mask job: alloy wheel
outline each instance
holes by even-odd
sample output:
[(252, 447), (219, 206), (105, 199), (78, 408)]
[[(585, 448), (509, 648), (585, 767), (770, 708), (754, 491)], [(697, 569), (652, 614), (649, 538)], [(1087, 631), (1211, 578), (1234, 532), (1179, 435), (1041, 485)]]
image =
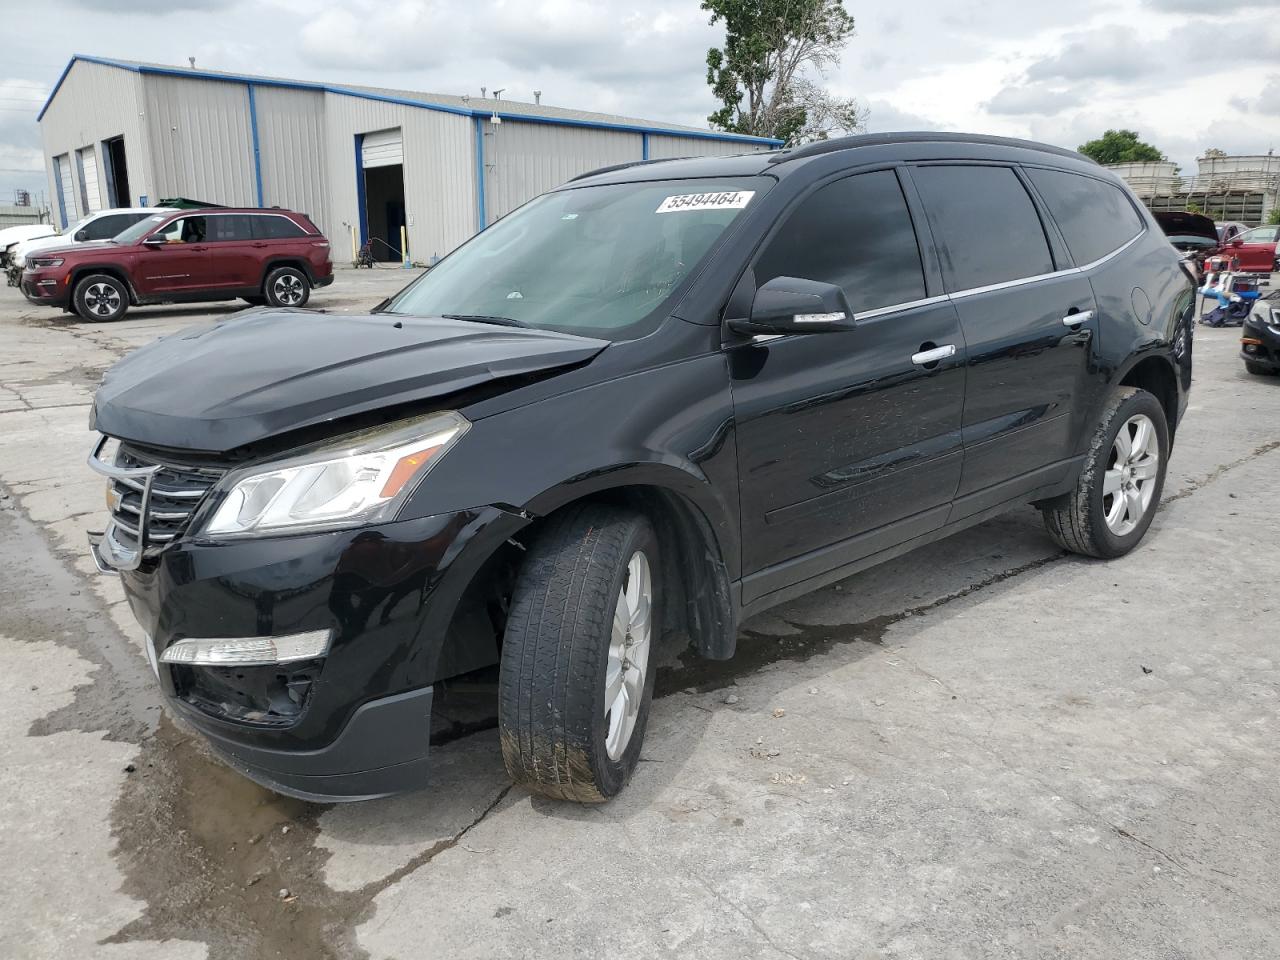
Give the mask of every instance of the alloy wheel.
[(629, 560), (615, 608), (605, 678), (604, 714), (608, 727), (605, 746), (608, 757), (615, 762), (622, 757), (633, 734), (644, 694), (651, 644), (652, 579), (648, 561), (643, 551), (636, 551)]
[(281, 303), (287, 306), (295, 305), (301, 302), (303, 298), (303, 281), (294, 274), (284, 274), (274, 281), (273, 288), (276, 299)]
[(1107, 469), (1103, 477), (1103, 512), (1108, 527), (1115, 536), (1125, 536), (1137, 528), (1150, 507), (1155, 492), (1159, 469), (1159, 443), (1155, 426), (1151, 419), (1144, 414), (1135, 414), (1124, 423), (1114, 439)]
[(102, 317), (108, 317), (117, 312), (122, 302), (121, 293), (111, 285), (103, 283), (95, 283), (86, 290), (84, 300), (86, 306), (90, 313)]

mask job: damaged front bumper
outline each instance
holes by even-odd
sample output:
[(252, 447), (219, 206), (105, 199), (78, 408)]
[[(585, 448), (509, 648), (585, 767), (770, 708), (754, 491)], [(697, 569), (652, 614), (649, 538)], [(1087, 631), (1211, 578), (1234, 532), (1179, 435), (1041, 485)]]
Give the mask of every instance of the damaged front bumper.
[[(497, 640), (460, 651), (443, 643), (461, 598), (484, 561), (528, 520), (498, 508), (480, 509), (341, 531), (223, 541), (177, 538), (152, 558), (119, 543), (108, 530), (90, 536), (91, 552), (99, 569), (120, 574), (130, 608), (147, 635), (148, 657), (170, 704), (232, 767), (274, 791), (313, 801), (361, 800), (411, 790), (426, 785), (433, 686), (437, 680), (496, 662)], [(330, 643), (322, 656), (279, 663), (208, 665), (164, 662), (165, 651), (182, 639), (283, 637), (328, 630)]]

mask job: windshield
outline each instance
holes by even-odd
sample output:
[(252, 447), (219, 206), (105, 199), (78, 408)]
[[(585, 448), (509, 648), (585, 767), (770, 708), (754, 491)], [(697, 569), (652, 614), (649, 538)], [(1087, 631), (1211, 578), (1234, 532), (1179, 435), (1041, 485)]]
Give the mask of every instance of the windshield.
[(138, 221), (112, 238), (112, 242), (119, 244), (132, 244), (137, 242), (150, 231), (165, 220), (168, 214), (159, 214), (150, 216)]
[(509, 320), (518, 324), (614, 340), (633, 339), (653, 331), (666, 315), (660, 310), (742, 211), (773, 182), (767, 178), (752, 177), (649, 182), (583, 187), (542, 195), (483, 231), (395, 297), (385, 310), (397, 314)]

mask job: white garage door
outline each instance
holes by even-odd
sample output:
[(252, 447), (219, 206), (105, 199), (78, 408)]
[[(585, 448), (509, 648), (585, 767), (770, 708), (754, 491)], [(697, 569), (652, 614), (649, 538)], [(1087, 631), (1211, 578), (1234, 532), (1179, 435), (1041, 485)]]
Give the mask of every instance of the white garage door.
[(86, 207), (86, 213), (96, 212), (102, 209), (96, 154), (93, 147), (86, 147), (78, 151), (84, 190), (83, 197)]
[(54, 157), (55, 173), (61, 186), (61, 194), (60, 198), (63, 210), (62, 218), (64, 227), (79, 219), (77, 208), (74, 182), (69, 155)]
[(374, 132), (364, 134), (362, 145), (362, 163), (364, 168), (380, 167), (403, 164), (402, 132), (400, 128), (394, 129)]

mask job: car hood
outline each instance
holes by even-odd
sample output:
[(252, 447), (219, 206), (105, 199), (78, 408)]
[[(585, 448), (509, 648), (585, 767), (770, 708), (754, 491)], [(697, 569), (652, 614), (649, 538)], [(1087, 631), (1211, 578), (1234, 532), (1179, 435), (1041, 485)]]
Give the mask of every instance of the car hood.
[(13, 255), (25, 258), (37, 253), (42, 255), (56, 253), (77, 253), (105, 247), (115, 246), (111, 240), (102, 240), (77, 242), (65, 236), (51, 236), (24, 241), (16, 246)]
[(1209, 240), (1216, 246), (1219, 242), (1214, 221), (1207, 216), (1186, 212), (1157, 212), (1153, 214), (1157, 222), (1167, 236), (1182, 238), (1194, 237)]
[(286, 432), (405, 403), (428, 400), (487, 383), (587, 362), (609, 344), (605, 341), (532, 329), (500, 327), (465, 321), (390, 315), (333, 315), (300, 310), (252, 310), (232, 319), (175, 333), (138, 350), (109, 369), (95, 397), (91, 424), (104, 434), (144, 444), (179, 449), (224, 452)]
[(30, 224), (0, 229), (0, 250), (18, 243), (35, 237), (56, 236), (56, 231), (51, 226)]

